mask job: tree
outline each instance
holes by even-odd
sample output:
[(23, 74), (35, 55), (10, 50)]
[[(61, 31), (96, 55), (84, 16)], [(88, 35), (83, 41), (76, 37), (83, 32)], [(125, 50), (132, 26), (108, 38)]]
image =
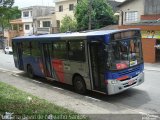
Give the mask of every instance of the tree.
[[(113, 11), (111, 7), (106, 0), (82, 0), (80, 1), (79, 1), (76, 7), (75, 12), (75, 17), (77, 21), (77, 24), (78, 30), (87, 30), (90, 23), (91, 25), (91, 29), (97, 29), (114, 23), (115, 20)], [(90, 17), (90, 21), (89, 19)]]
[(3, 8), (11, 8), (13, 6), (14, 2), (14, 0), (3, 0)]
[(72, 31), (73, 32), (77, 31), (77, 24), (75, 19), (73, 19), (69, 16), (65, 16), (62, 20), (61, 24), (62, 22), (62, 24), (60, 28), (60, 31), (63, 32)]
[(19, 7), (15, 7), (7, 8), (4, 7), (0, 9), (0, 17), (1, 15), (0, 20), (0, 25), (2, 28), (3, 29), (4, 29), (10, 26), (10, 25), (9, 21), (15, 19), (22, 17), (21, 16), (21, 11), (17, 8)]
[(3, 0), (3, 4), (0, 8), (0, 28), (1, 26), (3, 31), (5, 28), (10, 26), (9, 21), (13, 19), (20, 18), (21, 14), (21, 11), (17, 9), (19, 8), (17, 7), (12, 7), (14, 3), (14, 0)]

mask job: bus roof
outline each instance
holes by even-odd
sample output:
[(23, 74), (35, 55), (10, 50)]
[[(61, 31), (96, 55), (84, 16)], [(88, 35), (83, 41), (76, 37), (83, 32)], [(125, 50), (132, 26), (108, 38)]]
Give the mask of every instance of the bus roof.
[(133, 30), (141, 30), (137, 28), (133, 28), (135, 29), (126, 29), (110, 30), (104, 30), (94, 31), (84, 32), (86, 31), (82, 32), (75, 32), (71, 33), (73, 32), (63, 33), (52, 34), (38, 35), (26, 36), (22, 36), (14, 38), (12, 39), (14, 40), (29, 39), (33, 39), (48, 38), (60, 38), (75, 37), (82, 37), (97, 36), (101, 36), (109, 34), (111, 34), (124, 31)]

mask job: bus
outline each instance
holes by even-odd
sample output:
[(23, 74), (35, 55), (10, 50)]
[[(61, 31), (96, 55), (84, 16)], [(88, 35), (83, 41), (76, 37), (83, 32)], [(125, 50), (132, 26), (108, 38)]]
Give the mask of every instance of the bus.
[(103, 30), (86, 32), (64, 33), (51, 34), (41, 35), (25, 36), (13, 38), (12, 42), (13, 50), (13, 54), (15, 65), (18, 69), (26, 72), (29, 77), (33, 78), (34, 76), (38, 76), (46, 78), (46, 79), (56, 81), (67, 84), (72, 85), (77, 93), (83, 94), (88, 90), (94, 91), (110, 95), (116, 94), (138, 85), (144, 82), (144, 66), (142, 48), (141, 38), (141, 34), (139, 29), (123, 29), (119, 30)]

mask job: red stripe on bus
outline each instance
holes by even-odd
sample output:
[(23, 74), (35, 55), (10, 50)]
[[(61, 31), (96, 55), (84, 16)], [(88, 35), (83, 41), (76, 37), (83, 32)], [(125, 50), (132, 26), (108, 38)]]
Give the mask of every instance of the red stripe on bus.
[(63, 61), (59, 60), (52, 60), (52, 67), (53, 67), (55, 71), (59, 81), (64, 83), (64, 72), (63, 67), (64, 69)]

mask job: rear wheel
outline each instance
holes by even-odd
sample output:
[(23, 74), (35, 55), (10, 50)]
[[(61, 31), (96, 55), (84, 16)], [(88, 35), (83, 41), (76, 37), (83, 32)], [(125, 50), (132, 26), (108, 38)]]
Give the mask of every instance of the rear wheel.
[(86, 92), (86, 85), (82, 77), (80, 76), (75, 76), (74, 79), (73, 83), (75, 91), (80, 94), (85, 94)]
[(27, 73), (30, 78), (34, 78), (35, 77), (32, 66), (30, 65), (28, 65), (27, 68)]

